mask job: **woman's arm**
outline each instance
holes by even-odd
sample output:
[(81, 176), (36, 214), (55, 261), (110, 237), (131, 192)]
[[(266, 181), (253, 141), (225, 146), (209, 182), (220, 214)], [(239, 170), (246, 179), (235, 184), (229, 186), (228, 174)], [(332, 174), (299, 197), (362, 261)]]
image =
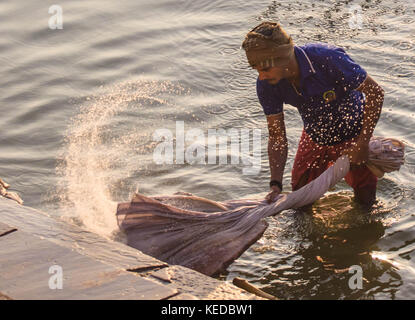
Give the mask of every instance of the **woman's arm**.
[(357, 90), (362, 92), (365, 96), (365, 100), (364, 117), (362, 129), (358, 139), (363, 142), (369, 143), (370, 138), (379, 119), (381, 113), (382, 107), (384, 100), (384, 90), (368, 75), (366, 79), (362, 84)]
[(380, 116), (384, 99), (384, 90), (368, 75), (364, 82), (355, 90), (361, 91), (365, 96), (364, 118), (361, 132), (357, 138), (356, 145), (346, 152), (349, 156), (351, 162), (358, 165), (366, 163), (368, 158), (368, 144)]

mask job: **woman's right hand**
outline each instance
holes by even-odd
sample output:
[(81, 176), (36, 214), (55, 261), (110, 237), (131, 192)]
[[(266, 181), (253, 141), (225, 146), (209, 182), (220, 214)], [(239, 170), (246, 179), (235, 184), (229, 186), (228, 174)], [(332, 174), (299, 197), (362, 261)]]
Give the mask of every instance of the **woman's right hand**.
[(268, 193), (265, 198), (269, 204), (275, 201), (280, 193), (281, 193), (281, 191), (278, 186), (272, 186), (271, 190), (272, 191)]

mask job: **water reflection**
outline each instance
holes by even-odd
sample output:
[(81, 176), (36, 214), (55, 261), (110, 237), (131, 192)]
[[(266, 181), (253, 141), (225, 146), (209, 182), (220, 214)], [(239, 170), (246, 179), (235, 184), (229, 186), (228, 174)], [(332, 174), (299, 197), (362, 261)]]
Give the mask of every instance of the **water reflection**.
[[(276, 262), (270, 263), (262, 278), (255, 280), (261, 289), (282, 299), (374, 299), (377, 294), (386, 295), (385, 298), (392, 298), (395, 291), (403, 284), (394, 264), (372, 253), (380, 248), (375, 245), (385, 234), (385, 226), (381, 219), (389, 212), (380, 201), (369, 211), (353, 201), (353, 197), (347, 191), (329, 195), (315, 203), (309, 212), (299, 211), (294, 212), (289, 216), (292, 220), (287, 229), (281, 234), (276, 233), (275, 246), (284, 241), (284, 237), (289, 237), (291, 242), (295, 243), (283, 257), (273, 252), (276, 257)], [(349, 268), (354, 265), (361, 266), (363, 273), (363, 289), (350, 289), (348, 280), (356, 273), (349, 273)], [(262, 250), (254, 247), (258, 258), (268, 250), (273, 251), (272, 246), (263, 246)], [(238, 271), (231, 267), (227, 278), (233, 278)], [(270, 229), (265, 237), (269, 237), (274, 231)], [(244, 276), (243, 271), (239, 275)], [(251, 255), (249, 259), (254, 260)], [(276, 227), (271, 225), (271, 229)]]

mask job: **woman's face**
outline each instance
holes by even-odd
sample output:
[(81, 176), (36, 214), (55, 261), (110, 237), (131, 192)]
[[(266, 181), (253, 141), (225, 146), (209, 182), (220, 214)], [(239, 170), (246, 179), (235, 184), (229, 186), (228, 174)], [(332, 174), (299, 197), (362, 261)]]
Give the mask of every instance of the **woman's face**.
[(285, 78), (288, 74), (288, 68), (286, 67), (266, 67), (268, 68), (257, 67), (256, 70), (258, 71), (259, 75), (259, 80), (267, 80), (269, 84), (274, 85), (278, 83), (281, 79)]

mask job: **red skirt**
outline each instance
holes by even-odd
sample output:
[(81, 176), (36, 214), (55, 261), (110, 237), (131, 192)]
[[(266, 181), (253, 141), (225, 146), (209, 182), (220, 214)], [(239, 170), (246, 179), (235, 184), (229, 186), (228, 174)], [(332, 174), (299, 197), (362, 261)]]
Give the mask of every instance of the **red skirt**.
[[(351, 147), (356, 138), (351, 139), (332, 146), (322, 146), (313, 141), (303, 130), (292, 170), (292, 182), (291, 182), (293, 191), (299, 189), (298, 183), (303, 175), (307, 175), (306, 184), (317, 178), (320, 175), (338, 159), (342, 155), (342, 151)], [(350, 171), (345, 177), (346, 182), (354, 189), (369, 188), (376, 188), (378, 178), (369, 170), (365, 164)]]

